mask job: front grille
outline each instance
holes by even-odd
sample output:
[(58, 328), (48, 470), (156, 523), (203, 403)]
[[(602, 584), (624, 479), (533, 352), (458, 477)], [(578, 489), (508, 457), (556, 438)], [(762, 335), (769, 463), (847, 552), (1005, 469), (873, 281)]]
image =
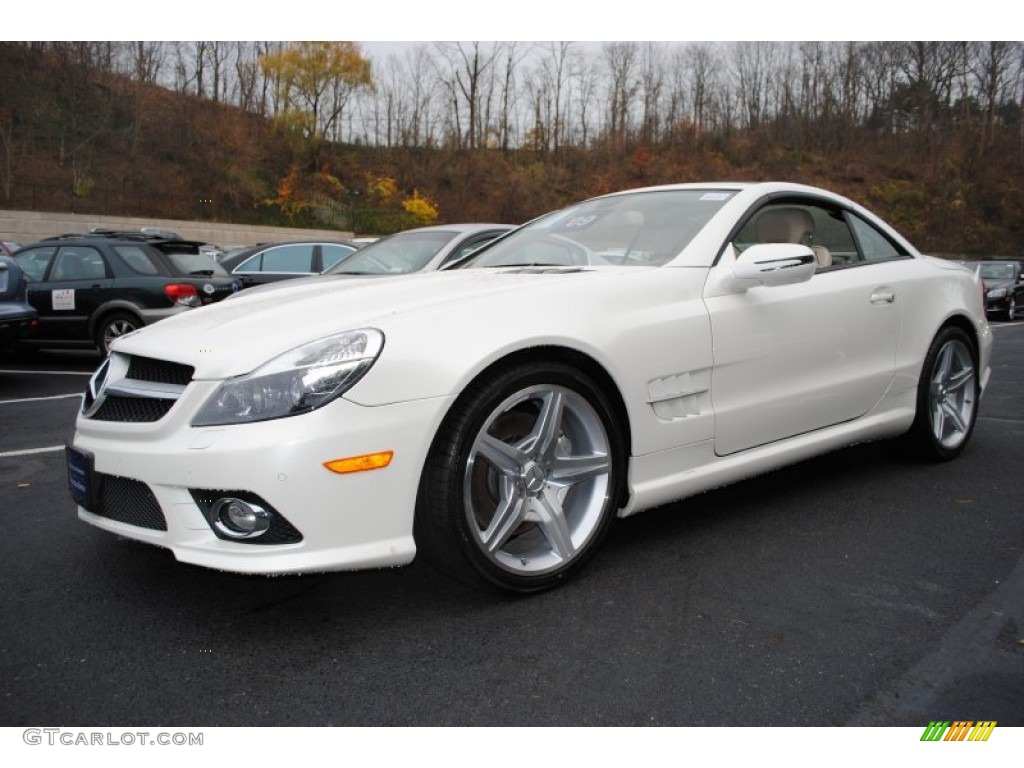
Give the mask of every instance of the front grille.
[[(253, 493), (242, 491), (189, 489), (193, 499), (206, 518), (212, 530), (219, 538), (240, 543), (268, 545), (297, 543), (303, 541), (303, 536), (286, 518), (259, 496)], [(237, 539), (223, 535), (213, 524), (212, 508), (217, 499), (231, 497), (259, 505), (272, 515), (270, 526), (261, 536), (247, 539)]]
[(176, 400), (149, 398), (129, 397), (110, 395), (104, 401), (100, 407), (90, 418), (97, 420), (123, 422), (154, 422), (163, 417), (175, 405)]
[(126, 379), (172, 384), (184, 386), (191, 381), (194, 370), (192, 366), (140, 356), (133, 356), (130, 361)]
[(117, 476), (96, 473), (93, 478), (99, 485), (97, 497), (97, 509), (91, 511), (98, 515), (119, 522), (139, 527), (163, 531), (167, 530), (166, 520), (160, 506), (149, 487), (145, 483)]

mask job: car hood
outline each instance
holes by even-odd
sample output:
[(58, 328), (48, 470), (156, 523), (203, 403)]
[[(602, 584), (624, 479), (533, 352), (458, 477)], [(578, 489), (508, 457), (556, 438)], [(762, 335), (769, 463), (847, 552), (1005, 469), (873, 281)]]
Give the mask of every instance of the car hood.
[(386, 280), (343, 278), (324, 276), (285, 281), (268, 290), (246, 290), (228, 300), (174, 316), (117, 339), (112, 348), (118, 352), (174, 361), (194, 366), (196, 379), (218, 379), (250, 372), (272, 358), (306, 342), (351, 329), (376, 326), (386, 333), (391, 324), (415, 322), (417, 318), (439, 309), (471, 318), (494, 308), (502, 295), (518, 294), (503, 300), (506, 305), (520, 307), (553, 283), (558, 292), (593, 289), (595, 282), (616, 281), (625, 275), (649, 271), (638, 267), (588, 269), (587, 268), (514, 268), (458, 270), (391, 277)]

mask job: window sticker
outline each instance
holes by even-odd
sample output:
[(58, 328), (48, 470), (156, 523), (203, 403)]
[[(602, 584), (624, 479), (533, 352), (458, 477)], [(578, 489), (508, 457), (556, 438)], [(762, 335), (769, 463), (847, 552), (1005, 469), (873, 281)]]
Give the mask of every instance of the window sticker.
[(52, 298), (52, 310), (75, 310), (75, 289), (58, 289), (51, 292)]
[(731, 197), (731, 193), (725, 192), (707, 192), (700, 197), (700, 201), (723, 201), (727, 200)]

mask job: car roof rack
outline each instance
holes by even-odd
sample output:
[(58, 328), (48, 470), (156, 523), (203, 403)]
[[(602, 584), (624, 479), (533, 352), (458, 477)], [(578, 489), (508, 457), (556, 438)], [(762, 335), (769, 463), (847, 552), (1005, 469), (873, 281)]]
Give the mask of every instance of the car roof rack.
[(151, 245), (165, 251), (171, 251), (175, 248), (184, 247), (190, 249), (197, 249), (201, 246), (208, 244), (204, 241), (187, 240), (174, 233), (165, 232), (161, 234), (136, 230), (119, 230), (99, 228), (92, 228), (86, 233), (68, 233), (44, 238), (43, 241), (48, 242), (77, 239), (84, 240), (105, 238), (107, 239), (139, 242)]
[(130, 230), (96, 227), (89, 230), (89, 235), (123, 238), (153, 240), (184, 240), (177, 233), (167, 230), (163, 230), (156, 228), (143, 228), (136, 230)]

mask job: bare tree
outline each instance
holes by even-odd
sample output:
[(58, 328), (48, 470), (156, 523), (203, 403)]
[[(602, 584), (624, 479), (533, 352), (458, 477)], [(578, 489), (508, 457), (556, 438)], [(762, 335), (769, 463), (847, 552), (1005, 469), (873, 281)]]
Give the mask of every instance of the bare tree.
[(771, 42), (753, 41), (733, 44), (733, 73), (737, 89), (736, 94), (744, 119), (744, 125), (748, 130), (758, 131), (765, 116), (765, 108), (771, 97), (771, 91), (774, 87), (773, 74), (777, 49), (777, 45)]
[[(492, 74), (497, 55), (497, 47), (486, 48), (481, 42), (461, 43), (437, 43), (437, 49), (445, 59), (446, 65), (441, 76), (451, 99), (453, 111), (453, 123), (459, 144), (470, 149), (476, 148), (484, 131), (482, 118), (486, 114), (488, 107), (483, 98), (488, 93), (487, 80)], [(459, 107), (464, 105), (466, 112), (466, 126), (463, 134)]]
[(664, 49), (660, 43), (647, 42), (641, 47), (639, 85), (640, 83), (641, 115), (640, 137), (643, 142), (650, 143), (659, 140), (662, 120), (662, 97), (666, 78)]
[(127, 44), (130, 56), (128, 75), (138, 82), (152, 85), (158, 82), (166, 57), (166, 48), (163, 42), (134, 41)]
[(603, 45), (603, 57), (609, 74), (608, 91), (608, 135), (614, 145), (620, 146), (624, 145), (630, 127), (634, 100), (639, 89), (637, 68), (639, 55), (639, 45), (634, 42), (614, 42)]
[(692, 111), (692, 118), (697, 138), (716, 128), (716, 100), (715, 93), (718, 88), (718, 74), (721, 70), (720, 58), (714, 44), (700, 43), (687, 47), (684, 59), (688, 65), (690, 80), (690, 103)]
[[(1007, 42), (985, 42), (972, 44), (972, 62), (970, 67), (978, 97), (978, 102), (982, 117), (982, 127), (979, 145), (980, 152), (992, 141), (997, 114), (1001, 104), (1012, 99), (1020, 69), (1021, 53), (1020, 46)], [(1017, 71), (1013, 71), (1016, 63)]]

